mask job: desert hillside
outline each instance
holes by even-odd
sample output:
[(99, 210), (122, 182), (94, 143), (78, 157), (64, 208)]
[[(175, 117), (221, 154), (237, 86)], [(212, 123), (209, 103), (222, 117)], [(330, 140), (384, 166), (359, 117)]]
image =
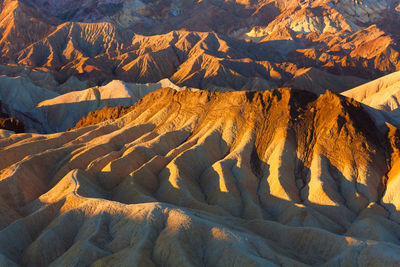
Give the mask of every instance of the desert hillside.
[(400, 0), (0, 0), (0, 266), (76, 266), (285, 266), (400, 266)]
[(236, 92), (218, 93), (184, 90), (180, 92), (168, 88), (151, 93), (138, 102), (130, 112), (120, 118), (66, 132), (49, 135), (19, 134), (0, 140), (1, 151), (0, 196), (1, 212), (0, 250), (2, 265), (58, 266), (163, 265), (173, 266), (212, 265), (226, 266), (235, 265), (257, 266), (274, 265), (294, 266), (319, 265), (335, 266), (345, 263), (351, 265), (396, 265), (400, 261), (398, 184), (399, 130), (388, 124), (385, 132), (379, 130), (359, 103), (329, 92), (319, 97), (311, 93), (287, 89), (279, 89), (261, 92)]

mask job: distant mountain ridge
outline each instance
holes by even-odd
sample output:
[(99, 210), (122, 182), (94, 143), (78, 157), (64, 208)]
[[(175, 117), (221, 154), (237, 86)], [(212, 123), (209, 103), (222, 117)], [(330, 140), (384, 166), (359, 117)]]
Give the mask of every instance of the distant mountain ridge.
[(137, 0), (121, 1), (40, 1), (4, 0), (0, 15), (0, 61), (6, 66), (14, 64), (32, 69), (39, 69), (50, 73), (61, 83), (73, 76), (98, 85), (117, 79), (129, 82), (156, 82), (166, 77), (177, 85), (208, 89), (218, 87), (236, 89), (268, 89), (280, 87), (306, 68), (313, 67), (339, 76), (344, 75), (370, 80), (400, 69), (398, 18), (398, 1), (277, 1), (273, 0), (265, 1), (141, 1)]

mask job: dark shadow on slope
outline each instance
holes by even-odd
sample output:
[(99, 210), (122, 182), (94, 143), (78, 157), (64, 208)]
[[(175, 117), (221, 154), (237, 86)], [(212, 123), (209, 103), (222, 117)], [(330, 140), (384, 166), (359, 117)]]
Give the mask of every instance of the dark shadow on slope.
[[(82, 101), (78, 102), (58, 104), (38, 107), (28, 112), (20, 112), (16, 117), (25, 123), (27, 131), (32, 131), (45, 134), (65, 131), (68, 129), (72, 128), (84, 117), (88, 115), (91, 111), (100, 110), (107, 106), (110, 107), (125, 106), (133, 106), (136, 100), (132, 98), (114, 98), (114, 99)], [(110, 119), (115, 118), (111, 116)], [(107, 116), (103, 117), (107, 119)]]

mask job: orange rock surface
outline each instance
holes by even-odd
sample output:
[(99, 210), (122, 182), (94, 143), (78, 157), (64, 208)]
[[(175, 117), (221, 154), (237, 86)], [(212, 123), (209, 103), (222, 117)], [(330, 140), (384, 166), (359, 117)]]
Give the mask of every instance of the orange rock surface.
[(360, 104), (329, 92), (319, 97), (311, 93), (287, 89), (258, 92), (238, 92), (216, 93), (200, 91), (161, 89), (144, 97), (123, 117), (67, 132), (50, 135), (18, 134), (0, 140), (0, 208), (0, 252), (5, 265), (118, 265), (145, 264), (150, 265), (232, 264), (263, 266), (270, 263), (291, 266), (350, 264), (391, 266), (400, 263), (400, 244), (398, 240), (399, 204), (396, 194), (397, 180), (398, 132), (390, 125), (388, 135), (379, 130)]

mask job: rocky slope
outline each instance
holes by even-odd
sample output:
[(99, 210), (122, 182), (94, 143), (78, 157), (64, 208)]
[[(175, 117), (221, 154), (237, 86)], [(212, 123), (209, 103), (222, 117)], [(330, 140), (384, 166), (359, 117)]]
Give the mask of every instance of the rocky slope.
[(110, 120), (115, 120), (122, 117), (133, 110), (135, 108), (132, 106), (116, 106), (114, 107), (106, 106), (100, 110), (91, 111), (88, 115), (79, 120), (73, 128), (69, 129), (70, 130), (77, 129), (93, 125)]
[(379, 131), (360, 104), (329, 92), (318, 97), (308, 92), (285, 89), (257, 92), (238, 92), (216, 93), (200, 91), (161, 89), (146, 96), (135, 105), (132, 111), (121, 118), (66, 132), (49, 135), (21, 134), (0, 140), (0, 206), (0, 258), (3, 265), (62, 266), (99, 266), (139, 264), (149, 266), (233, 265), (254, 266), (276, 265), (291, 266), (324, 265), (369, 265), (394, 266), (400, 264), (399, 219), (400, 204), (397, 194), (399, 143), (400, 134), (397, 128), (387, 124), (385, 132)]
[(179, 91), (185, 89), (177, 86), (167, 79), (154, 83), (139, 84), (127, 83), (117, 80), (111, 82), (103, 86), (97, 86), (82, 90), (69, 92), (64, 94), (59, 94), (51, 90), (35, 85), (29, 78), (23, 77), (16, 77), (0, 76), (0, 101), (8, 104), (3, 104), (3, 108), (6, 113), (22, 122), (25, 126), (25, 131), (30, 132), (51, 133), (64, 131), (72, 127), (83, 117), (87, 115), (90, 111), (99, 110), (106, 106), (131, 106), (147, 94), (163, 87), (169, 87)]
[[(4, 68), (15, 65), (21, 69), (39, 70), (50, 73), (58, 83), (62, 83), (74, 76), (87, 82), (92, 86), (118, 79), (128, 82), (156, 82), (166, 77), (178, 85), (195, 87), (201, 89), (222, 88), (253, 90), (277, 88), (291, 81), (307, 68), (313, 67), (337, 76), (339, 81), (343, 75), (370, 80), (400, 69), (398, 31), (396, 25), (399, 20), (398, 1), (299, 1), (295, 0), (281, 1), (272, 0), (266, 1), (174, 1), (96, 1), (90, 0), (80, 1), (8, 0), (2, 2), (0, 17), (0, 47), (2, 51), (0, 58)], [(352, 87), (352, 82), (345, 84), (344, 90)]]
[(374, 108), (386, 111), (391, 111), (395, 110), (399, 108), (400, 92), (400, 72), (396, 72), (362, 85), (349, 90), (342, 93), (343, 95), (347, 96)]
[(312, 92), (316, 94), (323, 94), (328, 89), (335, 93), (340, 93), (344, 91), (346, 92), (356, 87), (367, 83), (369, 81), (353, 76), (341, 76), (333, 75), (327, 72), (322, 71), (316, 68), (304, 68), (296, 72), (292, 79), (284, 84), (285, 86)]
[(346, 25), (356, 25), (381, 23), (387, 19), (388, 15), (397, 16), (399, 9), (399, 0), (393, 0), (360, 1), (354, 0), (325, 0), (315, 1), (307, 0), (303, 1), (295, 0), (258, 0), (250, 1), (244, 0), (226, 1), (206, 0), (202, 1), (190, 0), (158, 1), (140, 0), (100, 0), (96, 1), (90, 0), (79, 1), (71, 0), (61, 2), (44, 0), (24, 1), (35, 6), (44, 12), (65, 21), (79, 21), (86, 22), (113, 21), (126, 28), (133, 27), (153, 33), (157, 33), (174, 30), (186, 27), (190, 30), (235, 32), (245, 25), (268, 23), (281, 13), (290, 10), (300, 10), (300, 13), (313, 8), (329, 8), (332, 12), (323, 18), (331, 18), (324, 21), (331, 28), (343, 26), (342, 21)]
[(151, 0), (0, 0), (0, 129), (0, 157), (0, 266), (331, 266), (400, 266), (400, 199), (398, 195), (400, 167), (400, 112), (398, 100), (400, 61), (400, 0), (173, 0), (169, 1)]

